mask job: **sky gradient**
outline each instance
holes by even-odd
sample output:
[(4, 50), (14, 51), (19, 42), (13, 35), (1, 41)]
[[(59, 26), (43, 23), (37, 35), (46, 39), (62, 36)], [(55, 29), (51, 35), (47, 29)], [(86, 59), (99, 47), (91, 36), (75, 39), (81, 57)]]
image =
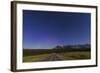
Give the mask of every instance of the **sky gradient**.
[(44, 49), (53, 48), (58, 45), (66, 45), (83, 44), (88, 44), (86, 43), (90, 44), (90, 34), (91, 36), (90, 32), (91, 28), (90, 29), (91, 21), (91, 14), (89, 13), (78, 13), (72, 12), (74, 13), (70, 12), (61, 12), (45, 11), (39, 11), (27, 10), (23, 10), (23, 48), (32, 49), (41, 49), (39, 48)]

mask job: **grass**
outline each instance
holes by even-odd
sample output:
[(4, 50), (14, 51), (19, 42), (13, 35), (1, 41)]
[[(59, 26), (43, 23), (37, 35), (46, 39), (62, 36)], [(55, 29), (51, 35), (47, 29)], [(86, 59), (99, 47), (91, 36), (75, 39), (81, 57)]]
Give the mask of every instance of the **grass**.
[(24, 56), (23, 58), (23, 62), (36, 62), (40, 61), (49, 55), (51, 54), (41, 54), (39, 55), (28, 56)]
[(61, 53), (59, 54), (63, 56), (65, 60), (72, 60), (85, 59), (90, 59), (91, 58), (91, 54), (90, 51), (78, 51), (74, 52), (67, 52)]
[[(90, 51), (70, 51), (72, 52), (68, 52), (56, 53), (60, 55), (65, 59), (63, 60), (77, 60), (86, 59), (90, 59), (91, 57)], [(50, 53), (48, 54), (42, 54), (29, 56), (24, 56), (23, 58), (23, 62), (36, 62), (40, 61), (44, 59), (50, 55)]]

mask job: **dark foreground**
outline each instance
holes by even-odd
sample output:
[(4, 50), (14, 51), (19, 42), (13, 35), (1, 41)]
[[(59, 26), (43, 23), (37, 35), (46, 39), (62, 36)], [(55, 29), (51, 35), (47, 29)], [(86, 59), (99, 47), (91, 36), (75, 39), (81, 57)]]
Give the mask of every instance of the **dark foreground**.
[(51, 49), (24, 49), (23, 52), (23, 62), (35, 62), (50, 61), (56, 61), (71, 60), (77, 60), (90, 59), (91, 57), (91, 53), (90, 49), (73, 49), (69, 50), (69, 49), (66, 50), (62, 49), (64, 50), (58, 49), (54, 50), (56, 49), (49, 50)]

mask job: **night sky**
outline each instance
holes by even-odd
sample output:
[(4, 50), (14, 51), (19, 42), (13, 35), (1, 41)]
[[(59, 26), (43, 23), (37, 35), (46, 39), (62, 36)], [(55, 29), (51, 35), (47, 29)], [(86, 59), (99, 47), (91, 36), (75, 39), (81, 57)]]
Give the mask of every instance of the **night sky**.
[(46, 49), (53, 48), (58, 45), (62, 45), (60, 46), (67, 45), (84, 44), (90, 44), (90, 34), (91, 36), (90, 32), (91, 28), (90, 29), (91, 21), (91, 14), (89, 13), (83, 13), (67, 12), (61, 12), (45, 11), (41, 11), (27, 10), (23, 10), (23, 48), (32, 49)]

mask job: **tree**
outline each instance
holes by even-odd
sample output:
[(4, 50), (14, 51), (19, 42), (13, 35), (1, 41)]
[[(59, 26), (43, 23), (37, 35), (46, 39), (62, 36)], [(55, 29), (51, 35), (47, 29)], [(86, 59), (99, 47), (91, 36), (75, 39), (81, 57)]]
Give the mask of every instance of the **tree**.
[(57, 49), (61, 49), (63, 47), (58, 45), (54, 48)]

